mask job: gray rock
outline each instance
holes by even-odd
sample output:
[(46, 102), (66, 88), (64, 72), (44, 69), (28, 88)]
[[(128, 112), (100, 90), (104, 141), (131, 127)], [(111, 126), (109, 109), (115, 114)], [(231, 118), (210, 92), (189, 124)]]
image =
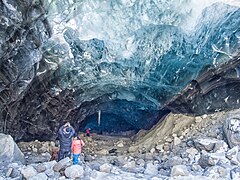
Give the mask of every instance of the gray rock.
[(226, 150), (227, 148), (227, 147), (224, 141), (223, 141), (216, 139), (204, 138), (206, 139), (198, 139), (194, 140), (194, 142), (196, 149), (201, 150), (211, 151), (215, 150), (215, 152), (220, 149), (222, 148)]
[(220, 166), (215, 166), (208, 168), (208, 169), (204, 174), (204, 176), (206, 176), (212, 179), (230, 179), (230, 170), (227, 169)]
[(11, 166), (7, 171), (5, 176), (8, 177), (10, 177), (13, 171), (13, 168)]
[(163, 145), (161, 144), (158, 145), (154, 148), (159, 151), (163, 151)]
[(106, 163), (105, 162), (102, 166), (101, 164), (99, 171), (101, 172), (110, 173), (112, 166)]
[(227, 140), (228, 144), (231, 147), (229, 148), (233, 148), (235, 146), (240, 145), (240, 119), (239, 115), (234, 115), (238, 117), (229, 116), (229, 117), (225, 119), (224, 126), (224, 134)]
[(240, 179), (240, 167), (237, 167), (235, 168), (230, 171), (230, 175), (231, 179)]
[(153, 160), (154, 158), (153, 159), (153, 154), (151, 153), (145, 153), (144, 155), (144, 159), (145, 161), (149, 160)]
[(216, 142), (213, 150), (213, 152), (226, 152), (228, 149), (228, 145), (226, 144), (227, 143), (222, 140), (218, 140), (217, 144)]
[(84, 161), (87, 162), (89, 162), (93, 160), (93, 157), (90, 155), (85, 155), (84, 157)]
[(39, 164), (34, 168), (36, 169), (38, 173), (44, 172), (46, 170), (46, 166), (43, 165), (45, 164)]
[(127, 163), (123, 165), (123, 169), (128, 171), (129, 172), (134, 172), (136, 168), (136, 166), (135, 161), (131, 161), (127, 162)]
[(101, 150), (96, 152), (97, 154), (101, 155), (105, 155), (109, 154), (108, 150), (104, 149)]
[(52, 169), (55, 164), (56, 164), (58, 163), (54, 160), (55, 161), (44, 162), (43, 164), (46, 168), (47, 169)]
[(18, 167), (11, 167), (13, 168), (10, 175), (11, 178), (20, 178), (21, 180), (22, 175)]
[(160, 174), (164, 176), (170, 176), (170, 170), (162, 169), (162, 167), (159, 171), (159, 175)]
[(71, 165), (71, 161), (70, 158), (67, 157), (61, 160), (56, 164), (53, 166), (53, 170), (57, 172), (58, 172), (63, 169), (70, 165)]
[(26, 166), (24, 166), (21, 170), (21, 174), (22, 174), (24, 178), (28, 179), (36, 175), (37, 175), (37, 173), (36, 168), (35, 170), (32, 166), (28, 165)]
[(163, 165), (165, 168), (170, 168), (176, 165), (181, 165), (183, 161), (183, 159), (179, 157), (175, 156), (173, 157), (172, 157), (168, 159), (167, 160)]
[(187, 157), (191, 157), (191, 158), (195, 156), (197, 153), (198, 155), (198, 150), (195, 148), (192, 147), (186, 150), (186, 152), (190, 155)]
[(119, 168), (115, 166), (114, 165), (111, 169), (111, 173), (117, 175), (119, 175), (121, 170)]
[(66, 176), (67, 177), (72, 179), (79, 178), (83, 175), (84, 171), (82, 166), (78, 165), (73, 165), (71, 166), (66, 168), (64, 172)]
[(61, 176), (57, 179), (60, 180), (67, 180), (69, 179), (64, 176)]
[(145, 161), (142, 159), (138, 159), (136, 162), (137, 165), (143, 167), (145, 165)]
[(16, 143), (14, 142), (13, 138), (9, 135), (7, 135), (0, 133), (0, 161), (3, 162), (15, 162), (19, 161), (23, 164), (25, 164), (25, 160), (24, 155), (18, 147)]
[(145, 168), (144, 174), (151, 175), (157, 175), (158, 173), (158, 166), (151, 163), (147, 163), (146, 166), (146, 170)]
[(211, 166), (215, 165), (215, 163), (212, 158), (207, 155), (201, 155), (201, 156), (198, 161), (198, 164), (204, 169)]
[(173, 142), (174, 146), (179, 145), (181, 143), (181, 139), (177, 137), (174, 137), (174, 141)]
[(196, 172), (198, 172), (202, 171), (202, 169), (200, 165), (196, 164), (192, 164), (191, 169)]
[(35, 153), (34, 152), (30, 154), (32, 155), (28, 157), (27, 160), (28, 164), (32, 163), (30, 164), (36, 163), (34, 164), (38, 163), (41, 163), (49, 161), (51, 157), (49, 153), (41, 153), (43, 154)]
[(46, 174), (44, 173), (40, 173), (28, 179), (29, 180), (47, 180), (48, 178)]
[(99, 171), (100, 169), (100, 163), (96, 161), (92, 161), (94, 162), (89, 163), (89, 167), (94, 170)]
[(54, 177), (55, 173), (53, 169), (47, 169), (45, 172), (45, 173), (49, 178)]
[(117, 166), (120, 166), (121, 164), (117, 158), (112, 159), (110, 160), (110, 164)]
[(172, 178), (174, 176), (188, 176), (190, 174), (186, 166), (184, 165), (175, 165), (177, 166), (173, 166), (171, 170), (171, 174)]
[(90, 174), (90, 179), (94, 179), (98, 180), (99, 178), (99, 180), (103, 179), (107, 179), (106, 178), (107, 173), (96, 171), (92, 171)]
[(239, 148), (240, 147), (236, 146), (226, 152), (225, 157), (232, 161), (230, 162), (235, 165), (238, 165), (240, 162), (240, 157)]

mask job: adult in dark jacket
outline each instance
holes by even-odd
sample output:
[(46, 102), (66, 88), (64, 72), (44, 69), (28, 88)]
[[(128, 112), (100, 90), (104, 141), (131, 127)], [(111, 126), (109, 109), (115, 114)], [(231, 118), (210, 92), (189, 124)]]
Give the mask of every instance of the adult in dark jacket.
[(60, 128), (58, 132), (58, 137), (60, 144), (60, 148), (58, 156), (58, 160), (60, 160), (66, 157), (71, 157), (71, 149), (72, 141), (72, 137), (76, 136), (74, 128), (71, 126), (69, 122), (60, 127)]

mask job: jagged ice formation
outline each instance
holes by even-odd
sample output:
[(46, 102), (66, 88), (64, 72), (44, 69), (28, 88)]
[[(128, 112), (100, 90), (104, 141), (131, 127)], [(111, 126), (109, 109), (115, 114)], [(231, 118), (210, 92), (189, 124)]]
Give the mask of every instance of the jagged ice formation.
[[(91, 127), (93, 131), (116, 135), (136, 132), (141, 129), (149, 129), (171, 111), (196, 115), (239, 107), (238, 91), (240, 74), (239, 65), (240, 29), (240, 3), (236, 1), (211, 1), (183, 0), (179, 1), (145, 0), (97, 1), (87, 0), (48, 1), (40, 0), (33, 1), (3, 0), (1, 4), (1, 26), (0, 37), (1, 41), (0, 101), (1, 110), (0, 115), (1, 132), (10, 133), (18, 140), (30, 140), (36, 138), (42, 140), (55, 137), (58, 127), (66, 121), (70, 121), (76, 129), (83, 130), (87, 127)], [(101, 110), (101, 124), (98, 126), (98, 114)]]

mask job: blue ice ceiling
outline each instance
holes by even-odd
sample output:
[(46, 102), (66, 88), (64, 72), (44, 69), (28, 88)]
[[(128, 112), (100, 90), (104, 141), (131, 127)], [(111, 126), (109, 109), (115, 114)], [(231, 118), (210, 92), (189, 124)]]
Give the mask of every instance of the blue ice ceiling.
[[(202, 70), (208, 67), (216, 67), (232, 58), (239, 52), (240, 44), (240, 1), (228, 1), (228, 5), (222, 1), (172, 0), (168, 1), (162, 0), (123, 0), (119, 1), (111, 0), (106, 1), (94, 0), (65, 0), (61, 1), (57, 0), (49, 4), (49, 18), (54, 28), (54, 35), (43, 48), (45, 60), (52, 69), (56, 69), (54, 75), (56, 80), (52, 87), (55, 92), (64, 89), (70, 89), (74, 91), (75, 105), (80, 109), (76, 121), (88, 120), (90, 126), (94, 127), (97, 112), (101, 109), (103, 120), (111, 123), (111, 119), (116, 126), (119, 118), (138, 129), (150, 128), (164, 113), (158, 111), (162, 105), (184, 88), (189, 82), (197, 77)], [(128, 130), (129, 126), (122, 128)]]

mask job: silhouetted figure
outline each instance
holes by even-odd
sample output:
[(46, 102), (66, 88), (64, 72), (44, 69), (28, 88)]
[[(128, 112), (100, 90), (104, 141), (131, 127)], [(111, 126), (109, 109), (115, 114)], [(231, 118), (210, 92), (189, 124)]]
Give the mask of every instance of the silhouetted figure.
[(72, 137), (76, 136), (74, 128), (71, 126), (69, 122), (67, 123), (60, 127), (59, 131), (58, 132), (58, 136), (60, 143), (60, 150), (58, 156), (58, 160), (60, 160), (66, 157), (71, 157), (71, 153)]

